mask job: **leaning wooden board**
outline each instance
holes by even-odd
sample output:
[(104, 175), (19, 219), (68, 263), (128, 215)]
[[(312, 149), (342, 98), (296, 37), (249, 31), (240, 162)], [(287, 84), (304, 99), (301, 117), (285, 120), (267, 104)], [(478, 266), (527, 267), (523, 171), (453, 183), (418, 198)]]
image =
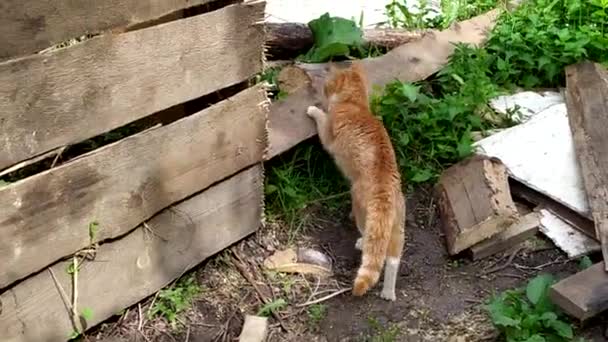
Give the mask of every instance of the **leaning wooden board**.
[[(87, 322), (88, 327), (92, 327), (125, 308), (152, 294), (208, 257), (255, 231), (261, 222), (263, 197), (263, 168), (258, 164), (171, 208), (164, 210), (147, 222), (152, 232), (141, 226), (120, 240), (104, 244), (99, 247), (95, 261), (84, 263), (79, 271), (78, 284), (78, 309), (90, 308), (94, 317)], [(58, 289), (48, 269), (23, 281), (0, 296), (0, 339), (4, 342), (27, 342), (36, 341), (53, 342), (66, 341), (73, 329), (70, 318)], [(51, 267), (61, 286), (70, 297), (72, 291), (71, 277), (65, 272), (69, 262), (60, 262)]]
[(563, 310), (570, 315), (582, 321), (592, 317), (608, 309), (608, 273), (604, 271), (604, 262), (600, 262), (580, 272), (562, 280), (551, 287), (550, 294), (551, 300)]
[(608, 272), (608, 134), (608, 71), (598, 64), (586, 61), (566, 67), (566, 81), (567, 85), (566, 98), (570, 128), (572, 133), (575, 150), (592, 216), (595, 226), (595, 233), (601, 244), (604, 261)]
[(59, 0), (51, 1), (29, 0), (3, 0), (0, 4), (0, 61), (10, 57), (34, 53), (57, 43), (89, 33), (97, 33), (116, 28), (124, 28), (167, 15), (185, 8), (210, 2), (214, 0), (98, 0), (93, 1), (77, 0)]
[[(487, 13), (459, 23), (447, 30), (427, 32), (422, 38), (396, 48), (381, 57), (363, 59), (362, 63), (368, 74), (369, 85), (382, 86), (396, 80), (410, 82), (425, 79), (442, 68), (454, 50), (454, 43), (462, 42), (477, 45), (482, 44), (487, 39), (487, 32), (491, 30), (500, 11), (494, 10)], [(299, 65), (308, 71), (312, 79), (312, 84), (301, 89), (272, 105), (270, 109), (269, 120), (269, 157), (275, 156), (288, 150), (304, 140), (316, 135), (316, 129), (312, 121), (305, 115), (306, 107), (322, 100), (322, 83), (328, 71), (328, 64)]]
[(256, 23), (263, 19), (264, 2), (252, 4), (240, 4), (228, 6), (213, 12), (118, 35), (108, 34), (88, 40), (80, 44), (46, 54), (40, 54), (0, 64), (0, 170), (24, 160), (62, 146), (78, 142), (108, 131), (172, 106), (191, 100), (246, 80), (261, 70), (264, 38), (263, 26)]
[(169, 205), (181, 200), (242, 169), (262, 160), (266, 145), (266, 112), (264, 104), (267, 99), (263, 85), (257, 85), (195, 114), (163, 127), (152, 129), (104, 147), (64, 165), (0, 188), (0, 266), (0, 289), (90, 244), (87, 226), (93, 221), (99, 222), (98, 241), (114, 238), (124, 234)]

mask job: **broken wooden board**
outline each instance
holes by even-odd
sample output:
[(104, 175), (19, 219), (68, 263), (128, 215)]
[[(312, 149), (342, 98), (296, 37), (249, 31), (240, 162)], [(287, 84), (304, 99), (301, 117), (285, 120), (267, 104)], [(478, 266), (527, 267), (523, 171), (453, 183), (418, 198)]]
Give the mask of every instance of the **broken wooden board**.
[(608, 309), (608, 274), (603, 270), (605, 269), (604, 262), (600, 262), (553, 285), (550, 290), (550, 299), (565, 312), (570, 315), (582, 321), (586, 320)]
[(52, 45), (87, 34), (96, 34), (117, 28), (123, 29), (138, 24), (165, 16), (186, 8), (211, 2), (214, 0), (166, 0), (162, 1), (144, 0), (98, 0), (86, 3), (69, 0), (41, 1), (35, 0), (3, 0), (0, 18), (0, 61), (13, 56), (19, 56), (35, 53)]
[(500, 233), (471, 247), (470, 250), (473, 260), (479, 260), (506, 250), (524, 241), (533, 236), (537, 233), (540, 222), (541, 214), (537, 212), (531, 212), (518, 218), (516, 222)]
[[(383, 86), (393, 81), (398, 80), (406, 82), (418, 81), (426, 78), (441, 69), (447, 62), (455, 47), (454, 43), (460, 42), (478, 45), (485, 43), (487, 32), (491, 30), (500, 10), (494, 10), (487, 13), (456, 24), (452, 28), (442, 31), (435, 31), (427, 32), (422, 38), (396, 48), (385, 55), (379, 57), (360, 60), (368, 74), (369, 85)], [(270, 106), (269, 121), (269, 139), (270, 143), (268, 157), (271, 158), (288, 150), (299, 143), (315, 135), (316, 129), (314, 123), (306, 114), (306, 108), (311, 105), (323, 103), (322, 93), (323, 81), (328, 72), (328, 64), (319, 64), (311, 65), (299, 64), (310, 74), (312, 82), (292, 94)]]
[(209, 13), (126, 33), (102, 35), (70, 47), (43, 54), (38, 54), (0, 64), (0, 135), (2, 142), (0, 153), (0, 170), (22, 161), (63, 146), (76, 143), (106, 132), (173, 106), (192, 100), (226, 87), (245, 81), (262, 70), (264, 26), (255, 24), (263, 19), (264, 2), (252, 4), (235, 4)]
[(571, 209), (585, 217), (592, 220), (574, 149), (572, 137), (569, 126), (566, 105), (562, 103), (558, 103), (533, 116), (530, 120), (522, 124), (510, 128), (488, 137), (474, 144), (477, 153), (492, 157), (497, 157), (504, 163), (508, 170), (509, 176), (526, 186)]
[[(147, 226), (139, 226), (136, 230), (117, 240), (99, 245), (95, 261), (84, 261), (78, 273), (78, 309), (89, 308), (94, 316), (86, 321), (88, 329), (128, 307), (151, 295), (207, 258), (255, 231), (261, 224), (263, 201), (263, 167), (257, 164), (160, 213), (147, 222)], [(29, 342), (33, 341), (64, 342), (74, 330), (71, 321), (71, 313), (67, 310), (60, 293), (59, 286), (69, 295), (73, 291), (71, 277), (65, 270), (72, 261), (58, 263), (50, 267), (58, 282), (54, 282), (49, 269), (43, 271), (24, 280), (0, 295), (0, 335), (3, 342)]]
[(91, 243), (87, 226), (94, 221), (100, 223), (95, 242), (123, 235), (168, 206), (189, 196), (241, 170), (262, 160), (267, 144), (265, 103), (267, 99), (263, 86), (258, 84), (190, 116), (164, 126), (148, 130), (103, 147), (55, 168), (0, 188), (0, 261), (2, 268), (0, 275), (0, 289), (89, 245)]
[(571, 128), (575, 150), (582, 177), (583, 182), (595, 225), (596, 236), (601, 242), (603, 258), (608, 272), (608, 133), (608, 71), (598, 64), (586, 61), (566, 67), (566, 81), (567, 85), (566, 98), (570, 130)]
[(452, 255), (456, 254), (503, 231), (519, 219), (519, 214), (511, 197), (505, 167), (498, 159), (475, 155), (470, 158), (452, 166), (443, 172), (437, 185), (438, 202), (443, 231), (445, 235), (448, 251)]
[(541, 209), (540, 211), (542, 215), (541, 220), (540, 231), (546, 236), (559, 248), (567, 254), (569, 258), (573, 259), (581, 257), (601, 250), (598, 242), (586, 235), (550, 210), (546, 209)]

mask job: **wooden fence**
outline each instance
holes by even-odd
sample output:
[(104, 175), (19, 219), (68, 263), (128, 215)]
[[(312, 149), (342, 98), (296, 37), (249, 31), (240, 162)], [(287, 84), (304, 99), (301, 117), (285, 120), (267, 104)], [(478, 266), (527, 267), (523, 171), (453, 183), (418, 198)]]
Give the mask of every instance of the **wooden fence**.
[[(264, 1), (222, 3), (209, 0), (120, 0), (72, 1), (4, 0), (0, 6), (0, 176), (27, 175), (0, 188), (0, 341), (65, 341), (75, 330), (88, 329), (160, 289), (205, 259), (258, 229), (263, 218), (263, 159), (268, 148), (266, 92), (262, 85), (236, 87), (233, 95), (191, 113), (183, 109), (207, 95), (243, 84), (263, 69), (264, 21)], [(141, 129), (113, 142), (64, 159), (58, 155), (80, 143), (152, 117), (159, 117), (171, 109), (173, 120)], [(91, 38), (64, 48), (48, 48), (54, 44), (90, 33)], [(77, 310), (89, 308), (93, 317), (73, 317), (72, 296), (77, 292)], [(83, 257), (76, 276), (67, 271), (76, 255)]]

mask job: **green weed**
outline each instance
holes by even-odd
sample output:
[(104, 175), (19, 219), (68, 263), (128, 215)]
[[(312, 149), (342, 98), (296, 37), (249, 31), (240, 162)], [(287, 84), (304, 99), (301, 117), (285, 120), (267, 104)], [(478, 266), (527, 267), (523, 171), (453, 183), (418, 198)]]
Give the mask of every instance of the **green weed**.
[(401, 332), (397, 326), (393, 325), (389, 325), (388, 327), (384, 327), (378, 320), (370, 316), (368, 319), (368, 323), (373, 330), (373, 334), (362, 339), (366, 342), (392, 342), (397, 341), (397, 339), (401, 334)]
[(278, 157), (269, 163), (265, 189), (266, 195), (266, 206), (270, 215), (275, 214), (295, 225), (300, 225), (302, 220), (301, 210), (315, 204), (323, 204), (331, 208), (339, 208), (347, 196), (348, 187), (346, 182), (339, 172), (333, 161), (322, 148), (320, 143), (305, 142), (296, 148)]
[(321, 303), (311, 305), (308, 309), (307, 312), (309, 319), (310, 324), (314, 326), (318, 325), (322, 320), (324, 320), (327, 314), (327, 306)]
[(287, 306), (287, 302), (283, 299), (279, 298), (262, 306), (259, 310), (256, 316), (269, 317), (274, 311), (275, 313), (284, 308)]
[(572, 326), (558, 309), (554, 306), (549, 297), (549, 288), (555, 281), (551, 275), (544, 274), (531, 279), (525, 289), (509, 290), (492, 299), (486, 307), (490, 314), (492, 322), (504, 336), (507, 342), (546, 342), (574, 341), (574, 335)]
[(584, 270), (592, 266), (593, 264), (591, 260), (588, 256), (582, 256), (584, 257), (580, 258), (578, 265), (578, 267), (580, 270)]
[(280, 67), (273, 67), (271, 68), (267, 68), (261, 73), (256, 76), (256, 83), (265, 82), (268, 84), (269, 88), (268, 90), (270, 98), (278, 100), (286, 97), (287, 95), (285, 92), (281, 91), (278, 82), (277, 78), (281, 69)]
[(608, 37), (606, 30), (608, 15), (608, 0), (529, 0), (522, 3), (514, 13), (501, 15), (485, 48), (490, 59), (489, 70), (497, 84), (505, 86), (521, 86), (526, 88), (539, 87), (552, 87), (564, 84), (564, 67), (584, 59), (588, 59), (602, 63), (608, 62)]
[(201, 291), (201, 290), (194, 276), (190, 275), (182, 278), (173, 285), (159, 291), (157, 298), (149, 313), (149, 317), (162, 317), (168, 321), (173, 329), (177, 329), (178, 317), (183, 311), (189, 308), (193, 300)]

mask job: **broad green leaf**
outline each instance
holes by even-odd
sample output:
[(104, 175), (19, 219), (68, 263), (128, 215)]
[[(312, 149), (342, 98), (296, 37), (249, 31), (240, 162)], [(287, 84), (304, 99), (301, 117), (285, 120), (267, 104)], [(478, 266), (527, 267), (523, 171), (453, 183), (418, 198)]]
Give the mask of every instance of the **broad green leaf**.
[(590, 258), (587, 256), (583, 256), (579, 261), (579, 265), (578, 263), (579, 269), (583, 270), (588, 268), (592, 266), (592, 262)]
[(338, 17), (331, 17), (328, 12), (320, 17), (309, 22), (308, 25), (312, 32), (314, 44), (310, 51), (303, 57), (306, 61), (314, 63), (326, 62), (334, 57), (344, 56), (348, 56), (350, 51), (350, 47), (361, 46), (363, 42), (361, 29), (356, 25), (354, 21)]
[(545, 338), (538, 334), (536, 334), (532, 336), (524, 341), (522, 342), (546, 342)]
[(526, 296), (530, 302), (536, 305), (542, 300), (547, 297), (549, 288), (553, 284), (554, 279), (551, 275), (547, 274), (543, 274), (536, 277), (529, 282), (526, 291)]
[(415, 102), (419, 94), (419, 86), (417, 86), (407, 83), (403, 83), (401, 86), (401, 93), (412, 102)]
[(427, 181), (431, 179), (432, 175), (431, 171), (427, 169), (422, 169), (424, 170), (418, 170), (415, 174), (411, 179), (412, 182), (417, 183), (422, 183)]
[(559, 320), (551, 320), (547, 322), (547, 325), (555, 330), (559, 336), (570, 339), (574, 338), (573, 337), (573, 332), (572, 327), (571, 325)]

